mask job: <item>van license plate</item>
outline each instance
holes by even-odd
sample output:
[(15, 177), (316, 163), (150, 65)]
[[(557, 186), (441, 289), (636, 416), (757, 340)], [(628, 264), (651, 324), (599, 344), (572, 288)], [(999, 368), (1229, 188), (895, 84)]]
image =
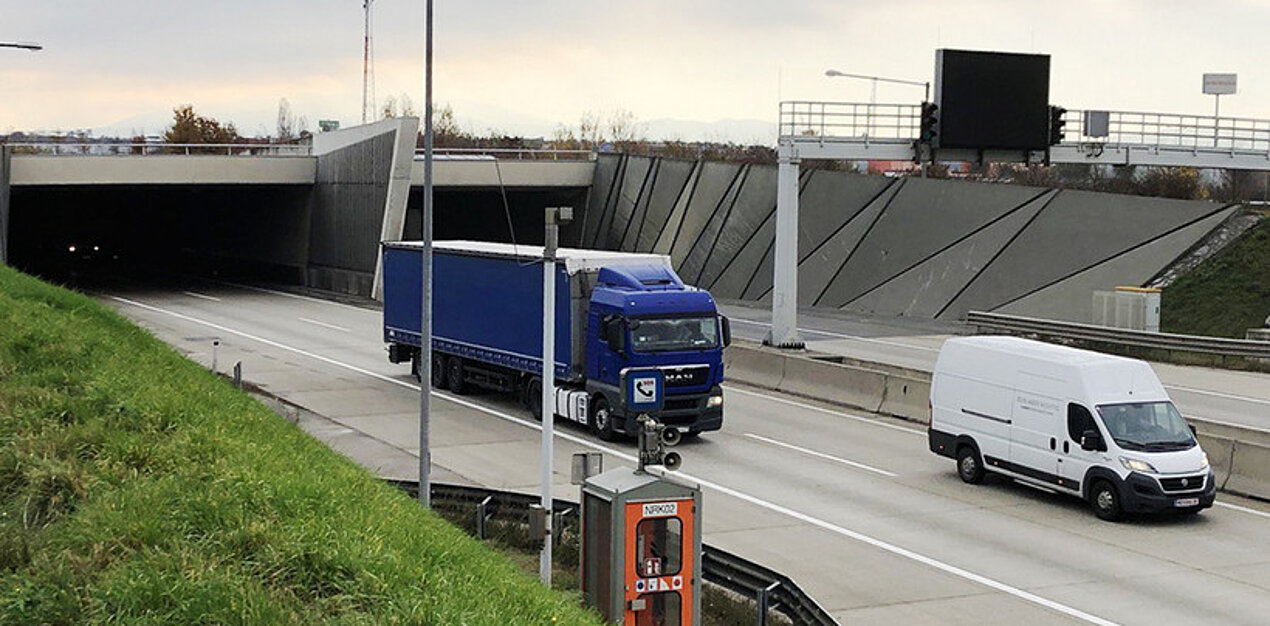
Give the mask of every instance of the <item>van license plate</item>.
[(1175, 507), (1180, 508), (1198, 506), (1200, 502), (1199, 498), (1183, 498), (1175, 500)]

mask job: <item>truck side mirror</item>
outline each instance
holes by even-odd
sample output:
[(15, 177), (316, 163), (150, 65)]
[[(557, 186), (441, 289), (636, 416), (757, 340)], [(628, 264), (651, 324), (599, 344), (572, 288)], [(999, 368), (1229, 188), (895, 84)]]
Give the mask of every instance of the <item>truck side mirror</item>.
[(722, 346), (727, 348), (731, 343), (730, 319), (725, 316), (720, 316), (721, 331), (722, 337)]
[(625, 346), (625, 340), (624, 325), (621, 319), (616, 317), (612, 317), (604, 321), (602, 328), (604, 339), (609, 349), (616, 353), (623, 353)]
[(1102, 439), (1101, 435), (1095, 431), (1091, 430), (1087, 430), (1082, 434), (1081, 441), (1081, 449), (1088, 451), (1106, 451), (1106, 446)]

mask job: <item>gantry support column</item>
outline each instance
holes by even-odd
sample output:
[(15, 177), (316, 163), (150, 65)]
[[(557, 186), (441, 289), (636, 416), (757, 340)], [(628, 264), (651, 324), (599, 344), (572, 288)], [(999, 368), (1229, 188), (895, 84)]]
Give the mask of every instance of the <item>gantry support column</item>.
[(799, 176), (800, 159), (792, 141), (782, 137), (778, 149), (778, 167), (776, 224), (774, 250), (774, 277), (772, 295), (772, 326), (765, 344), (784, 349), (801, 349), (805, 346), (797, 330), (797, 308), (798, 300), (797, 277), (798, 254)]

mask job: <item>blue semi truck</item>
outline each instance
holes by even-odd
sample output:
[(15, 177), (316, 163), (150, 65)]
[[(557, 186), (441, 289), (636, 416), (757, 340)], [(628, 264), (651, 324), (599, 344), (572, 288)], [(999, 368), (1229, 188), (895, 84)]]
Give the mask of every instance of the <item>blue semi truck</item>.
[[(661, 410), (653, 417), (686, 435), (721, 429), (723, 418), (723, 349), (730, 341), (730, 326), (707, 291), (683, 284), (666, 256), (560, 248), (557, 253), (554, 374), (556, 383), (554, 414), (587, 425), (603, 440), (636, 434), (635, 413), (625, 408), (619, 388), (625, 371), (655, 369), (662, 371), (665, 393)], [(433, 244), (433, 340), (432, 386), (461, 395), (476, 387), (517, 394), (536, 419), (541, 417), (543, 247), (467, 241), (440, 241)], [(384, 242), (383, 247), (384, 338), (391, 363), (409, 363), (419, 377), (422, 242)]]

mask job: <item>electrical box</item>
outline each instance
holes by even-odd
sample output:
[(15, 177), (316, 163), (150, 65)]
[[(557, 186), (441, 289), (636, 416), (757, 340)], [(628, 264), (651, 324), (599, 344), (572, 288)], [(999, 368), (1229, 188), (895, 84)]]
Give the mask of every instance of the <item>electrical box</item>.
[(701, 495), (699, 487), (623, 468), (588, 478), (583, 486), (581, 577), (583, 595), (588, 604), (596, 608), (607, 622), (633, 626), (688, 626), (700, 623), (701, 557)]

